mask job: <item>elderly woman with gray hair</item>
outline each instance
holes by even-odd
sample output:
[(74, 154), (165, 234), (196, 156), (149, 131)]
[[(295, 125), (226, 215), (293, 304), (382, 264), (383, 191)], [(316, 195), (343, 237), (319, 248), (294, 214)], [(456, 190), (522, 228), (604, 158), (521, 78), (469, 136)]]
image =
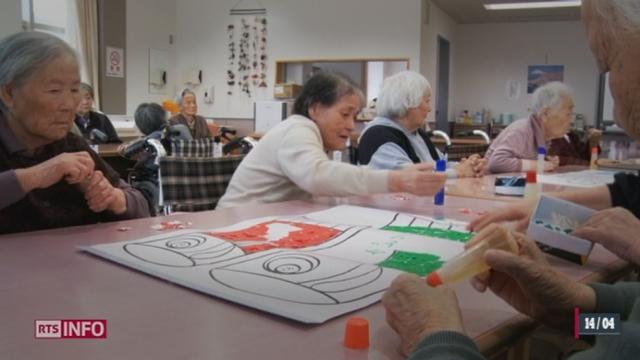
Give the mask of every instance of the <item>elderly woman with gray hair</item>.
[(74, 51), (62, 40), (54, 36), (37, 32), (21, 32), (0, 40), (0, 189), (0, 234), (94, 223), (120, 219), (149, 216), (149, 209), (143, 195), (121, 180), (115, 171), (93, 152), (85, 140), (69, 132), (74, 122), (75, 113), (80, 99), (79, 91), (80, 81), (78, 62)]
[[(511, 124), (501, 132), (497, 138), (493, 141), (485, 156), (488, 160), (489, 171), (493, 173), (515, 172), (535, 170), (537, 165), (538, 148), (543, 147), (547, 149), (553, 139), (562, 138), (567, 132), (570, 127), (573, 117), (574, 103), (572, 95), (568, 87), (560, 82), (551, 82), (540, 87), (535, 90), (532, 97), (532, 113), (528, 118), (519, 120)], [(544, 164), (544, 171), (554, 171), (559, 165), (559, 158), (550, 156)]]
[(195, 139), (206, 138), (211, 138), (212, 135), (205, 119), (201, 116), (197, 115), (198, 108), (195, 93), (189, 89), (184, 89), (181, 93), (178, 99), (178, 104), (180, 108), (180, 113), (168, 120), (171, 125), (181, 124), (185, 125), (190, 129), (192, 137)]
[[(411, 71), (404, 71), (388, 77), (384, 80), (378, 97), (377, 106), (378, 117), (368, 124), (360, 137), (358, 149), (358, 163), (378, 169), (399, 169), (417, 163), (434, 163), (444, 156), (432, 143), (425, 130), (426, 120), (431, 108), (432, 91), (428, 80), (418, 73)], [(460, 177), (483, 176), (485, 163), (479, 155), (475, 154), (460, 163), (446, 170), (449, 178)]]

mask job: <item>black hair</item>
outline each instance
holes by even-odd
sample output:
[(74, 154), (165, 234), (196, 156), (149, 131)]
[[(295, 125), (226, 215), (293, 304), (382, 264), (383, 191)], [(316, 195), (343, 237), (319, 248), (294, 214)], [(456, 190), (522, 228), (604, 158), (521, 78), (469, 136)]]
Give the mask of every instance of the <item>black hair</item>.
[(360, 89), (350, 78), (345, 75), (327, 72), (320, 72), (310, 78), (303, 87), (301, 92), (296, 99), (294, 105), (293, 114), (301, 115), (310, 118), (309, 114), (309, 110), (314, 104), (318, 103), (324, 106), (329, 107), (333, 105), (341, 99), (344, 95), (358, 94), (362, 101), (363, 95)]
[(136, 125), (143, 134), (147, 135), (155, 131), (163, 129), (167, 124), (166, 115), (166, 111), (163, 107), (156, 103), (142, 103), (137, 108), (134, 115)]

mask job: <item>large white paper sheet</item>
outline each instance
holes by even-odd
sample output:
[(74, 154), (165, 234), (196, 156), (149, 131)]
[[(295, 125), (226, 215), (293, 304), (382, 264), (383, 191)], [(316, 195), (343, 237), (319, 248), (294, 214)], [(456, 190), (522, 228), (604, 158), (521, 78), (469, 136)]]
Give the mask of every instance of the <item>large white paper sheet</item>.
[(377, 302), (395, 277), (404, 271), (412, 272), (424, 275), (463, 250), (464, 242), (471, 236), (464, 222), (432, 219), (428, 217), (353, 206), (340, 206), (301, 216), (281, 216), (249, 220), (224, 228), (209, 230), (183, 230), (131, 241), (83, 247), (86, 251), (138, 270), (217, 297), (306, 323), (319, 323)]

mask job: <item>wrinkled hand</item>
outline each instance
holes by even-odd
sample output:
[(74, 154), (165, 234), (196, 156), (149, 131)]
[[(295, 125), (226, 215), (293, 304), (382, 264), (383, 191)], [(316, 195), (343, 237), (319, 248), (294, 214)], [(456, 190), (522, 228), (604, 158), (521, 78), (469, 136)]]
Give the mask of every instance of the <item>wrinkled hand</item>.
[[(567, 330), (572, 328), (574, 314), (573, 310), (576, 306), (587, 312), (595, 310), (595, 292), (589, 286), (573, 281), (564, 275), (553, 270), (547, 262), (543, 254), (534, 242), (525, 238), (523, 234), (513, 233), (519, 247), (519, 254), (515, 255), (501, 250), (488, 250), (485, 254), (485, 261), (492, 269), (488, 272), (477, 276), (472, 280), (472, 284), (476, 290), (483, 292), (487, 287), (517, 310), (549, 326)], [(480, 239), (474, 239), (465, 246), (471, 246)]]
[(76, 184), (84, 180), (93, 172), (95, 165), (93, 160), (87, 151), (81, 152), (63, 153), (32, 167), (24, 169), (17, 169), (16, 174), (25, 192), (29, 192), (35, 189), (43, 189), (51, 186), (64, 179), (70, 184)]
[(455, 292), (447, 287), (433, 288), (427, 285), (425, 279), (412, 274), (402, 274), (396, 278), (382, 298), (382, 302), (386, 310), (386, 318), (388, 323), (399, 335), (401, 339), (401, 351), (406, 356), (410, 355), (421, 340), (427, 336), (438, 331), (449, 330), (464, 333), (460, 310)]
[(459, 177), (482, 177), (487, 170), (487, 160), (482, 158), (477, 154), (473, 154), (467, 158), (463, 158), (460, 163), (456, 167), (456, 171)]
[(113, 187), (100, 170), (96, 170), (91, 177), (79, 184), (80, 189), (83, 193), (89, 207), (93, 211), (97, 213), (107, 210), (114, 212), (116, 214), (120, 214), (126, 212), (126, 199), (124, 193), (120, 189)]
[(545, 161), (544, 162), (544, 171), (553, 171), (559, 167), (559, 165), (560, 161), (558, 156), (551, 156), (546, 158), (549, 160)]
[(620, 207), (616, 207), (597, 212), (583, 224), (574, 231), (572, 235), (600, 244), (619, 257), (638, 265), (640, 264), (640, 242), (637, 237), (640, 232), (640, 221), (629, 211)]
[(602, 137), (602, 131), (598, 129), (594, 128), (592, 128), (588, 130), (588, 140), (590, 148), (598, 146)]
[(468, 227), (471, 230), (475, 232), (482, 230), (490, 224), (498, 222), (515, 221), (516, 223), (515, 229), (519, 231), (524, 231), (528, 226), (530, 218), (534, 211), (538, 201), (538, 199), (531, 199), (529, 200), (522, 200), (499, 208), (481, 216), (471, 221)]
[(389, 172), (389, 188), (390, 192), (408, 192), (416, 195), (431, 196), (435, 194), (444, 187), (447, 176), (445, 172), (433, 172), (433, 164), (421, 163), (406, 167), (401, 170), (397, 170)]

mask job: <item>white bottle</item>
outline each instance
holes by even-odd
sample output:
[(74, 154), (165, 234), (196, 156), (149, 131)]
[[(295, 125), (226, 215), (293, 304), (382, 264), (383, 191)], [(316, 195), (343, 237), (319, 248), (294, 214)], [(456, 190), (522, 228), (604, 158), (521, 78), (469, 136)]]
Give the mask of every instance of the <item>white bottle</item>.
[(213, 157), (216, 158), (222, 157), (223, 155), (222, 147), (223, 147), (222, 143), (217, 139), (219, 141), (215, 141), (214, 139), (213, 150)]
[(525, 189), (524, 192), (524, 198), (528, 200), (529, 199), (536, 199), (540, 196), (542, 185), (541, 187), (541, 183), (537, 182), (537, 177), (534, 171), (527, 172)]
[(537, 167), (536, 171), (537, 175), (537, 181), (539, 184), (542, 180), (542, 176), (544, 171), (544, 166), (546, 154), (546, 150), (543, 146), (538, 148), (537, 163)]

